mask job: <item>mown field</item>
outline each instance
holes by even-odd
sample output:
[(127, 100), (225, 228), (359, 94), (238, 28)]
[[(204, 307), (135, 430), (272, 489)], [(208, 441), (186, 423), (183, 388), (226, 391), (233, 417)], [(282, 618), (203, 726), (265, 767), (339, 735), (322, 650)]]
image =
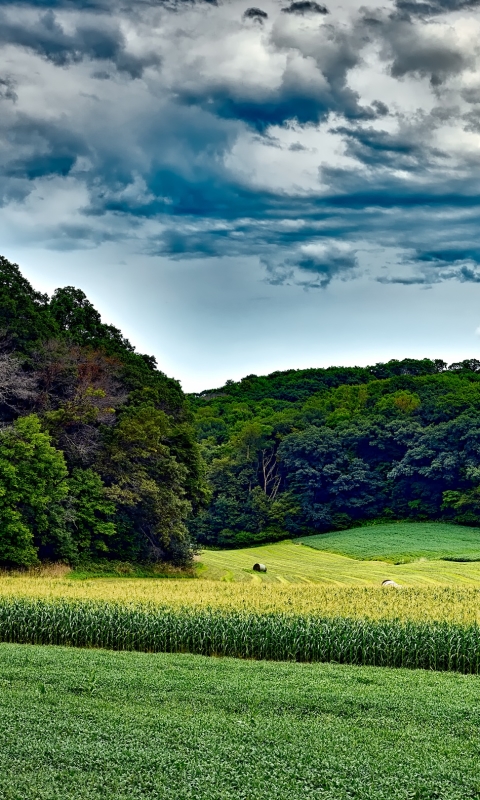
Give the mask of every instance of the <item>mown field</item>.
[(480, 704), (479, 679), (471, 676), (333, 665), (251, 662), (183, 655), (156, 655), (10, 645), (0, 645), (0, 796), (6, 800), (158, 800), (309, 800), (435, 800), (466, 800), (480, 797)]
[(408, 523), (397, 522), (388, 524), (377, 524), (365, 527), (299, 538), (298, 542), (321, 551), (340, 554), (352, 558), (364, 560), (379, 560), (397, 564), (406, 563), (421, 559), (467, 561), (480, 561), (480, 529), (451, 524), (445, 524), (432, 522), (420, 523)]
[[(380, 586), (383, 580), (391, 579), (405, 587), (426, 587), (435, 585), (454, 586), (480, 586), (480, 562), (465, 562), (447, 561), (420, 556), (418, 560), (411, 560), (407, 551), (401, 551), (395, 560), (409, 563), (387, 563), (378, 556), (378, 560), (360, 560), (353, 556), (344, 555), (290, 541), (285, 541), (273, 544), (235, 550), (204, 550), (201, 554), (200, 576), (208, 579), (229, 581), (289, 583), (318, 583), (328, 586)], [(252, 567), (257, 561), (267, 566), (267, 574), (253, 572)], [(352, 530), (352, 535), (370, 537), (370, 528)], [(456, 551), (460, 554), (464, 551), (460, 548)], [(315, 539), (320, 537), (307, 537)]]

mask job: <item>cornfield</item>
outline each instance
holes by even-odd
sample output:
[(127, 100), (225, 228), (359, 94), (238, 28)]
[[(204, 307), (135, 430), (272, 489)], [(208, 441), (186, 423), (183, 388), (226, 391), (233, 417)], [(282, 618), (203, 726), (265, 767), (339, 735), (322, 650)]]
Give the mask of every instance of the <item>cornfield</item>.
[(73, 601), (103, 602), (124, 605), (149, 605), (177, 609), (265, 614), (281, 614), (297, 616), (347, 617), (356, 619), (446, 622), (467, 626), (480, 622), (480, 589), (459, 587), (403, 588), (399, 590), (392, 588), (354, 587), (328, 587), (318, 584), (284, 584), (242, 583), (202, 580), (99, 579), (82, 581), (64, 577), (37, 577), (0, 575), (0, 598), (30, 597), (51, 601), (58, 599)]
[(0, 598), (0, 641), (7, 642), (58, 645), (153, 652), (177, 652), (245, 658), (312, 662), (333, 661), (346, 664), (447, 670), (478, 674), (480, 670), (480, 626), (475, 622), (463, 625), (449, 621), (357, 618), (353, 617), (246, 610), (160, 606), (152, 604), (102, 602), (89, 600), (47, 599), (9, 596)]

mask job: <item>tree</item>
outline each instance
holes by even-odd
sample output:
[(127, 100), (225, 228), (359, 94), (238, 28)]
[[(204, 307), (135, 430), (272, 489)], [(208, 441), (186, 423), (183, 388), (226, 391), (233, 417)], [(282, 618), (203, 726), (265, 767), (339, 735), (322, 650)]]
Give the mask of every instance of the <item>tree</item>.
[(85, 469), (75, 468), (68, 481), (70, 514), (70, 527), (72, 531), (72, 539), (76, 552), (82, 556), (93, 557), (104, 556), (110, 551), (110, 541), (116, 532), (116, 527), (114, 522), (115, 504), (108, 499), (106, 490), (100, 476), (92, 469)]
[(50, 315), (47, 296), (36, 291), (32, 288), (27, 279), (23, 277), (17, 265), (0, 256), (0, 332), (9, 339), (11, 349), (25, 353), (37, 342), (54, 336), (57, 330), (54, 319)]
[(107, 497), (126, 510), (131, 525), (140, 535), (138, 556), (158, 561), (170, 560), (178, 564), (189, 564), (193, 554), (191, 540), (185, 523), (192, 507), (186, 497), (185, 484), (187, 477), (187, 468), (178, 462), (168, 445), (168, 440), (171, 433), (171, 422), (164, 412), (149, 405), (136, 408), (127, 408), (108, 438), (108, 442), (100, 460), (99, 465), (107, 486)]
[(31, 415), (19, 419), (0, 433), (0, 562), (10, 566), (27, 566), (36, 562), (39, 556), (71, 557), (73, 548), (66, 529), (64, 500), (68, 492), (66, 464), (63, 455), (52, 446), (49, 435), (43, 432), (37, 416)]

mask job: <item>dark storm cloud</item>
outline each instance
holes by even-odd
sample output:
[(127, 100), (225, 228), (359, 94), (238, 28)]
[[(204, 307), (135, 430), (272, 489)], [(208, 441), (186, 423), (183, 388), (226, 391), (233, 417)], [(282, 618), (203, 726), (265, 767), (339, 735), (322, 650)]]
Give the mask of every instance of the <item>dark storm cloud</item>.
[(245, 11), (243, 15), (243, 19), (247, 20), (251, 20), (262, 24), (268, 18), (268, 14), (264, 11), (256, 7), (250, 7)]
[(361, 61), (361, 50), (365, 43), (363, 32), (348, 37), (341, 29), (330, 26), (322, 29), (318, 43), (311, 53), (294, 31), (275, 31), (272, 36), (272, 46), (281, 53), (285, 52), (297, 55), (298, 63), (289, 58), (280, 80), (274, 85), (262, 86), (261, 81), (255, 90), (241, 82), (235, 83), (219, 74), (214, 81), (194, 86), (190, 83), (178, 89), (178, 96), (186, 103), (208, 108), (221, 117), (240, 120), (264, 134), (271, 125), (281, 125), (294, 120), (302, 125), (319, 122), (334, 114), (353, 120), (372, 120), (389, 112), (385, 103), (377, 101), (370, 105), (360, 104), (360, 95), (348, 85), (349, 74)]
[(393, 134), (384, 130), (380, 130), (369, 127), (358, 127), (354, 128), (342, 127), (334, 129), (345, 138), (346, 153), (364, 164), (373, 167), (381, 166), (408, 171), (423, 169), (434, 160), (448, 157), (445, 152), (430, 145), (427, 134), (434, 126), (431, 116), (426, 117), (422, 126), (417, 125), (414, 130), (402, 129)]
[(134, 0), (130, 3), (125, 0), (22, 0), (18, 2), (10, 0), (0, 0), (0, 7), (34, 8), (44, 10), (60, 10), (89, 11), (110, 13), (119, 12), (123, 14), (132, 14), (141, 13), (142, 9), (155, 8), (162, 8), (176, 11), (196, 5), (203, 5), (218, 6), (218, 0)]
[(480, 0), (435, 0), (432, 2), (413, 2), (410, 0), (396, 0), (396, 8), (404, 15), (415, 17), (430, 17), (448, 13), (465, 11), (479, 7)]
[[(480, 130), (475, 104), (480, 101), (480, 90), (471, 84), (456, 93), (448, 82), (476, 64), (476, 54), (449, 29), (425, 24), (419, 11), (407, 13), (399, 0), (395, 14), (379, 9), (355, 12), (347, 22), (338, 23), (318, 2), (296, 2), (269, 12), (269, 25), (241, 25), (242, 17), (254, 22), (268, 19), (266, 10), (205, 2), (196, 12), (193, 3), (135, 2), (124, 9), (120, 3), (89, 0), (83, 4), (63, 2), (31, 2), (28, 7), (0, 1), (0, 43), (19, 54), (19, 75), (30, 74), (35, 56), (41, 69), (58, 69), (58, 88), (72, 79), (74, 103), (66, 91), (55, 106), (24, 108), (16, 78), (4, 75), (0, 81), (0, 174), (4, 204), (23, 201), (38, 186), (47, 195), (56, 180), (68, 179), (82, 198), (75, 220), (45, 223), (41, 239), (54, 249), (85, 248), (131, 235), (142, 252), (166, 255), (172, 259), (234, 255), (259, 257), (265, 265), (269, 282), (322, 288), (368, 269), (356, 253), (361, 247), (398, 250), (398, 268), (374, 279), (427, 285), (446, 280), (479, 282), (480, 260), (475, 244), (478, 229), (479, 171), (475, 158), (451, 154), (449, 145), (435, 140), (436, 132), (453, 126), (457, 132)], [(394, 89), (409, 82), (434, 98), (433, 110), (403, 109)], [(378, 52), (380, 77), (389, 82), (388, 89), (371, 87), (372, 72), (354, 81), (366, 64), (365, 47)], [(325, 156), (321, 145), (309, 144), (320, 122), (333, 143)], [(235, 145), (258, 149), (238, 167)], [(305, 189), (297, 159), (306, 160), (304, 172), (315, 176)], [(92, 62), (88, 75), (81, 62)], [(293, 140), (283, 135), (295, 128)]]
[(18, 98), (17, 94), (15, 90), (15, 85), (13, 81), (8, 78), (0, 78), (0, 99), (11, 100), (9, 101), (15, 102)]
[(474, 52), (467, 52), (462, 44), (454, 35), (452, 30), (441, 30), (425, 25), (406, 15), (394, 14), (386, 15), (382, 12), (373, 13), (364, 10), (362, 20), (366, 35), (370, 41), (377, 41), (381, 48), (381, 56), (388, 64), (389, 73), (396, 79), (410, 75), (422, 78), (428, 78), (433, 86), (440, 86), (450, 77), (458, 75), (475, 64)]
[(95, 20), (95, 24), (78, 25), (73, 33), (67, 33), (51, 9), (31, 21), (10, 19), (8, 15), (0, 11), (0, 45), (15, 45), (31, 50), (56, 65), (63, 66), (78, 62), (86, 58), (114, 63), (118, 70), (128, 72), (133, 79), (141, 76), (145, 67), (159, 62), (158, 57), (150, 53), (143, 57), (135, 56), (127, 52), (124, 38), (119, 28), (114, 23)]
[[(12, 178), (20, 178), (29, 181), (54, 174), (64, 176), (68, 175), (79, 156), (88, 154), (88, 146), (80, 134), (63, 125), (33, 118), (19, 114), (15, 118), (8, 127), (8, 138), (11, 149), (7, 152), (5, 160), (0, 162), (0, 168), (5, 179)], [(5, 123), (0, 120), (0, 134)], [(3, 182), (4, 187), (8, 186), (8, 180)]]
[(327, 7), (311, 0), (296, 0), (296, 2), (292, 2), (290, 6), (282, 8), (283, 13), (300, 15), (311, 14), (318, 14), (325, 15), (329, 13)]

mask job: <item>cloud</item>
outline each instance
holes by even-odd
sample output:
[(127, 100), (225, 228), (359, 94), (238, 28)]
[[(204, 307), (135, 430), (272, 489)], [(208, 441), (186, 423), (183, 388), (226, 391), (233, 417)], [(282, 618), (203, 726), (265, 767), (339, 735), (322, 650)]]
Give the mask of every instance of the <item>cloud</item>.
[(479, 0), (433, 0), (433, 2), (412, 2), (412, 0), (396, 0), (396, 8), (403, 14), (407, 16), (418, 17), (430, 17), (449, 13), (466, 11), (477, 8), (479, 4)]
[(263, 24), (264, 21), (268, 19), (268, 13), (256, 7), (250, 7), (245, 11), (243, 15), (243, 19), (252, 21), (258, 23)]
[(14, 45), (31, 50), (61, 68), (85, 59), (111, 62), (118, 70), (128, 72), (132, 78), (140, 78), (145, 68), (159, 63), (158, 55), (146, 52), (142, 57), (128, 52), (125, 39), (118, 26), (110, 22), (97, 20), (79, 24), (70, 34), (66, 31), (51, 8), (30, 20), (14, 20), (0, 10), (0, 45)]
[(0, 99), (10, 100), (14, 102), (19, 98), (16, 92), (14, 83), (11, 79), (7, 78), (0, 78)]
[(338, 277), (345, 279), (352, 277), (352, 273), (358, 266), (356, 252), (348, 245), (344, 245), (326, 240), (300, 246), (296, 255), (289, 258), (282, 263), (273, 263), (267, 260), (263, 261), (267, 272), (267, 281), (274, 285), (283, 284), (287, 282), (294, 283), (307, 289), (318, 288), (325, 289), (330, 283), (332, 279)]
[[(365, 10), (359, 2), (326, 14), (319, 3), (292, 2), (283, 14), (280, 4), (265, 0), (265, 11), (236, 0), (221, 5), (209, 2), (122, 2), (102, 0), (17, 3), (0, 1), (0, 46), (5, 70), (0, 77), (0, 175), (2, 215), (16, 231), (58, 249), (94, 247), (103, 241), (127, 240), (142, 253), (163, 254), (172, 259), (233, 256), (257, 257), (266, 265), (269, 282), (325, 288), (332, 282), (364, 274), (377, 281), (430, 285), (441, 281), (478, 282), (480, 255), (478, 251), (480, 92), (477, 79), (480, 11), (470, 4), (469, 26), (446, 14), (460, 9), (460, 5), (433, 3), (431, 13), (415, 3), (410, 11), (399, 2), (391, 13), (379, 3)], [(387, 264), (385, 252), (397, 253)], [(360, 257), (361, 248), (375, 257)], [(269, 24), (243, 24), (263, 20)]]
[(282, 8), (283, 13), (300, 15), (313, 14), (318, 14), (325, 15), (329, 13), (327, 7), (311, 0), (297, 0), (290, 3), (290, 6)]

